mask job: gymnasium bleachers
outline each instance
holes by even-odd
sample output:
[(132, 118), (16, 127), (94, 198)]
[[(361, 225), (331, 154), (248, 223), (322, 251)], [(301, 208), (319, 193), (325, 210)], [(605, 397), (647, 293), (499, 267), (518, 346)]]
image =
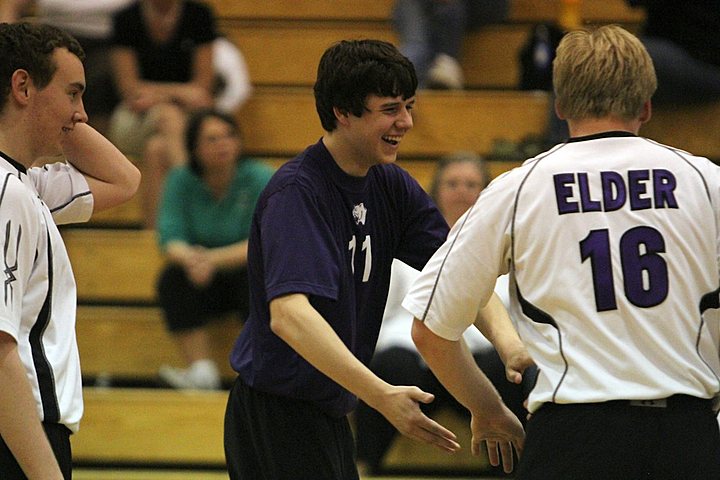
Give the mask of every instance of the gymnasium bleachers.
[[(77, 330), (85, 383), (86, 414), (79, 433), (73, 437), (73, 451), (79, 468), (76, 478), (137, 478), (130, 469), (116, 477), (91, 475), (94, 467), (156, 467), (162, 478), (222, 478), (222, 419), (227, 393), (189, 393), (131, 385), (154, 386), (158, 366), (164, 363), (179, 365), (181, 360), (162, 323), (154, 292), (154, 282), (162, 263), (152, 232), (141, 230), (140, 198), (94, 217), (88, 225), (62, 229), (78, 283), (79, 306)], [(311, 86), (320, 54), (331, 42), (344, 38), (371, 37), (397, 41), (389, 22), (392, 0), (207, 0), (219, 17), (221, 30), (237, 43), (245, 55), (255, 90), (247, 105), (237, 114), (244, 133), (246, 154), (261, 158), (276, 167), (323, 135), (314, 108)], [(517, 141), (544, 133), (549, 99), (544, 92), (523, 92), (515, 89), (519, 75), (517, 55), (533, 24), (557, 19), (560, 0), (512, 0), (512, 12), (509, 21), (468, 35), (462, 62), (470, 89), (462, 92), (419, 92), (414, 128), (402, 145), (400, 162), (427, 188), (435, 168), (434, 159), (444, 153), (467, 148), (487, 155), (497, 140)], [(487, 459), (470, 455), (468, 426), (446, 411), (439, 418), (459, 435), (465, 450), (451, 457), (424, 445), (398, 437), (385, 463), (395, 471), (416, 476), (428, 472), (449, 474), (486, 471)], [(720, 108), (711, 105), (700, 111), (656, 112), (656, 119), (646, 127), (647, 136), (720, 159), (720, 143), (701, 134), (720, 120)], [(628, 8), (624, 0), (582, 0), (582, 18), (589, 23), (620, 23), (635, 30), (642, 20), (642, 12)], [(229, 381), (233, 376), (225, 359), (239, 327), (234, 319), (224, 319), (213, 333), (224, 377)], [(490, 162), (493, 177), (514, 166), (516, 162)]]

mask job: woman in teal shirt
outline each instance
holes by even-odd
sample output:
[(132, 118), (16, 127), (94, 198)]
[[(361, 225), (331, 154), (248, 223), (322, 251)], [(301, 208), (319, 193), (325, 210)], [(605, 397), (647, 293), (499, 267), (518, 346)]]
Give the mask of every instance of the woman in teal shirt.
[(168, 262), (158, 281), (158, 296), (167, 326), (176, 341), (188, 365), (186, 370), (163, 366), (159, 373), (164, 382), (176, 388), (216, 389), (221, 386), (220, 374), (211, 354), (207, 325), (212, 318), (231, 311), (237, 311), (242, 319), (246, 317), (248, 300), (247, 273), (247, 238), (256, 201), (274, 171), (262, 162), (241, 157), (241, 142), (239, 128), (232, 117), (213, 110), (202, 110), (190, 118), (186, 133), (186, 146), (190, 156), (188, 165), (174, 168), (166, 178), (157, 221), (158, 240)]

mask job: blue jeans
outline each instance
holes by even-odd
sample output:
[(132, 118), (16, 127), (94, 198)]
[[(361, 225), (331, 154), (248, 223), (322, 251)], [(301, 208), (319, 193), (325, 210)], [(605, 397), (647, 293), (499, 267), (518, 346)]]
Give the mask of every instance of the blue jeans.
[(423, 86), (428, 70), (436, 56), (442, 53), (457, 59), (460, 55), (463, 40), (466, 32), (488, 24), (500, 22), (506, 18), (509, 8), (509, 0), (397, 0), (394, 7), (392, 20), (400, 41), (400, 51), (414, 63), (420, 85)]

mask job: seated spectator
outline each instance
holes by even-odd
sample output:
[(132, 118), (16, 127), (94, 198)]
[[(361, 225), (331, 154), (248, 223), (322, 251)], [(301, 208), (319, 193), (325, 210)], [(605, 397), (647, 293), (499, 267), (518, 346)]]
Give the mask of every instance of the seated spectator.
[(393, 12), (393, 24), (399, 37), (400, 50), (414, 64), (420, 87), (447, 89), (462, 89), (464, 85), (464, 75), (459, 62), (464, 35), (469, 31), (486, 25), (503, 21), (507, 16), (509, 9), (509, 0), (396, 0)]
[(190, 0), (139, 0), (113, 16), (113, 62), (115, 77), (122, 101), (112, 116), (109, 133), (111, 140), (123, 151), (136, 157), (144, 164), (143, 195), (145, 221), (148, 228), (154, 227), (157, 204), (167, 166), (186, 164), (187, 154), (182, 143), (187, 113), (213, 105), (212, 88), (214, 79), (212, 64), (213, 42), (217, 37), (215, 19), (211, 10), (203, 4)]
[(0, 5), (0, 22), (13, 23), (31, 14), (40, 22), (49, 24), (65, 30), (76, 38), (83, 48), (86, 59), (84, 63), (87, 87), (83, 97), (83, 103), (89, 118), (88, 123), (103, 134), (107, 132), (108, 120), (119, 100), (114, 84), (110, 60), (110, 41), (112, 30), (112, 15), (135, 0), (1, 0)]
[(168, 328), (177, 342), (188, 369), (163, 367), (160, 372), (161, 379), (170, 386), (178, 388), (215, 389), (221, 386), (219, 370), (212, 358), (207, 325), (215, 315), (236, 311), (243, 320), (247, 314), (248, 292), (246, 267), (248, 238), (251, 219), (258, 196), (273, 173), (271, 168), (258, 161), (241, 157), (241, 142), (239, 129), (233, 117), (215, 110), (201, 110), (189, 118), (185, 145), (189, 154), (189, 165), (173, 168), (167, 177), (159, 209), (157, 230), (159, 244), (168, 262), (158, 281), (158, 297)]
[[(401, 307), (401, 301), (419, 272), (396, 259), (393, 264), (389, 295), (375, 352), (370, 367), (379, 377), (393, 384), (417, 385), (423, 390), (435, 394), (434, 402), (421, 406), (429, 413), (447, 405), (464, 415), (470, 415), (443, 387), (425, 364), (417, 351), (411, 338), (412, 315)], [(486, 166), (478, 155), (468, 152), (461, 152), (441, 158), (432, 184), (430, 193), (451, 227), (475, 201), (490, 179)], [(356, 412), (357, 452), (360, 471), (369, 474), (381, 474), (381, 463), (397, 432), (384, 417), (361, 401)], [(488, 340), (474, 327), (465, 332), (464, 338), (477, 362), (496, 387), (509, 408), (524, 422), (526, 413), (522, 404), (525, 397), (524, 387), (506, 381), (504, 365)], [(508, 297), (507, 278), (501, 276), (495, 289), (498, 295), (506, 304)]]
[(718, 34), (720, 27), (720, 2), (716, 0), (697, 0), (690, 2), (684, 2), (673, 0), (628, 0), (629, 5), (645, 8), (646, 20), (642, 29), (641, 39), (653, 61), (658, 81), (658, 87), (653, 99), (654, 104), (681, 104), (710, 102), (720, 100), (720, 38)]

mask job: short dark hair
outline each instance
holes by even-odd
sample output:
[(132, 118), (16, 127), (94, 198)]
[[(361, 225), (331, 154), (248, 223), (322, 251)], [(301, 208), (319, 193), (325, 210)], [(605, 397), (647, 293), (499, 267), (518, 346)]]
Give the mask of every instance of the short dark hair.
[(4, 108), (11, 88), (11, 79), (14, 72), (21, 69), (26, 70), (36, 86), (41, 89), (47, 86), (51, 81), (58, 67), (53, 60), (52, 55), (57, 48), (65, 48), (84, 62), (85, 56), (83, 49), (74, 37), (59, 28), (41, 23), (33, 23), (21, 22), (19, 23), (0, 23), (0, 86), (2, 93), (0, 100), (0, 110)]
[(384, 97), (401, 97), (405, 99), (413, 97), (418, 85), (416, 73), (412, 63), (391, 44), (380, 40), (364, 39), (366, 40), (343, 40), (327, 49), (320, 60), (314, 90), (317, 111), (324, 129), (329, 132), (337, 127), (336, 118), (333, 111), (334, 107), (358, 117), (362, 116), (367, 96), (372, 94)]
[(211, 108), (195, 111), (189, 118), (186, 126), (185, 137), (185, 145), (189, 156), (188, 165), (192, 172), (201, 177), (204, 169), (202, 163), (195, 153), (201, 128), (204, 122), (209, 118), (216, 118), (229, 125), (234, 135), (241, 137), (241, 131), (235, 119), (232, 115), (226, 114)]

